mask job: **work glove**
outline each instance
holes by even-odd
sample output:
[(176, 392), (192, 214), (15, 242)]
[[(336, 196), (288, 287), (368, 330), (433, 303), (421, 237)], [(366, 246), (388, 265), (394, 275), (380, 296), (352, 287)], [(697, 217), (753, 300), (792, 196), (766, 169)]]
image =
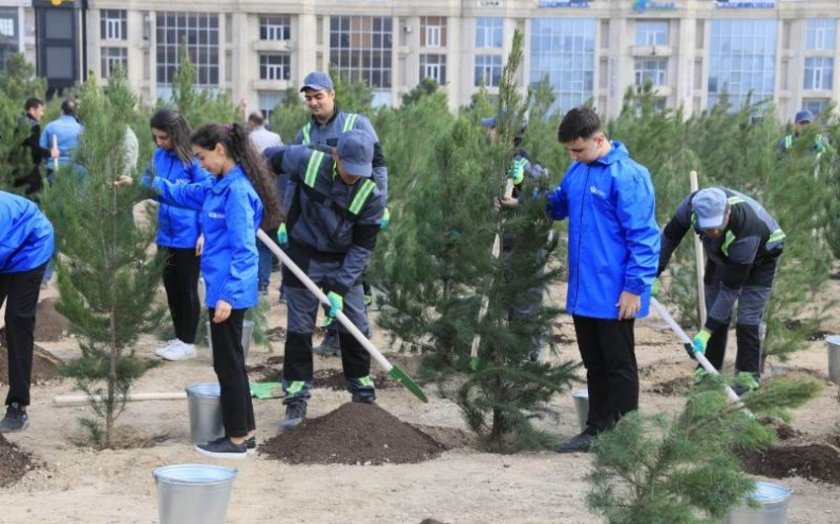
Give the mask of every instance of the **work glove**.
[(334, 292), (330, 291), (327, 295), (327, 297), (330, 303), (330, 309), (326, 316), (331, 318), (335, 318), (343, 309), (343, 300), (342, 296)]
[(380, 230), (384, 230), (383, 231), (387, 229), (390, 223), (390, 213), (388, 208), (386, 207), (384, 210), (383, 215), (379, 222)]
[(652, 285), (651, 292), (651, 297), (658, 299), (660, 294), (660, 284), (658, 279), (655, 279)]
[(698, 353), (705, 354), (707, 344), (711, 336), (711, 332), (705, 329), (701, 329), (697, 334), (692, 341), (691, 354), (690, 353), (691, 358), (696, 359), (695, 354)]
[(281, 223), (278, 229), (277, 236), (277, 241), (280, 246), (284, 248), (288, 247), (289, 240), (287, 231), (285, 223)]

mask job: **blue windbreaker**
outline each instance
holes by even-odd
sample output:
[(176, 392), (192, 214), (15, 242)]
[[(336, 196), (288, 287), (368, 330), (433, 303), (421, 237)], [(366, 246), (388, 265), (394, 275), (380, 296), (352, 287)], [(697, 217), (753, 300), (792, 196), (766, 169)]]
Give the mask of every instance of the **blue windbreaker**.
[(54, 250), (54, 232), (53, 227), (46, 217), (33, 202), (25, 198), (6, 192), (0, 191), (0, 273), (14, 273), (28, 271), (36, 268), (47, 262), (52, 257)]
[[(214, 177), (202, 183), (188, 184), (175, 184), (161, 177), (155, 177), (152, 182), (153, 188), (160, 193), (159, 197), (161, 201), (177, 206), (199, 210), (201, 230), (205, 236), (205, 245), (201, 260), (201, 271), (207, 287), (205, 303), (209, 307), (215, 307), (219, 298), (230, 303), (233, 309), (249, 308), (258, 304), (257, 281), (258, 255), (256, 244), (256, 232), (262, 219), (263, 205), (251, 183), (238, 164), (222, 177)], [(148, 177), (143, 181), (148, 184)]]
[[(70, 162), (75, 151), (78, 146), (79, 139), (84, 129), (75, 117), (71, 115), (63, 114), (56, 119), (50, 122), (44, 127), (40, 139), (40, 147), (47, 149), (52, 148), (52, 137), (56, 136), (56, 144), (60, 152), (59, 163), (63, 165)], [(52, 166), (51, 160), (47, 158), (48, 166)]]
[[(198, 212), (192, 209), (187, 209), (161, 203), (158, 213), (157, 232), (156, 243), (160, 246), (175, 248), (194, 248), (200, 233)], [(209, 173), (198, 165), (198, 161), (194, 159), (190, 165), (186, 166), (174, 151), (168, 151), (161, 148), (156, 148), (151, 164), (146, 170), (147, 176), (153, 173), (155, 177), (160, 177), (171, 183), (179, 185), (203, 182), (209, 178)]]
[(576, 162), (571, 165), (559, 186), (547, 196), (549, 216), (558, 220), (569, 217), (568, 258), (569, 276), (566, 309), (571, 315), (617, 320), (619, 296), (624, 290), (641, 296), (641, 307), (636, 319), (648, 315), (651, 284), (656, 277), (660, 247), (660, 234), (655, 219), (655, 197), (648, 170), (631, 159), (625, 145), (616, 141), (608, 154), (590, 164)]

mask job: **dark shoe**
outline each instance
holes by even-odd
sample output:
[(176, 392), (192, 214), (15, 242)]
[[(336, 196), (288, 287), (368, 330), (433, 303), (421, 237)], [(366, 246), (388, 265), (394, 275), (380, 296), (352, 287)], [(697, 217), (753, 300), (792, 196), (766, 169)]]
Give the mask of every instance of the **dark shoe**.
[(287, 404), (286, 409), (286, 414), (280, 428), (284, 431), (292, 430), (298, 426), (304, 421), (306, 414), (307, 402), (301, 400)]
[(246, 450), (247, 454), (254, 454), (256, 451), (257, 444), (256, 439), (256, 437), (251, 437), (245, 440)]
[(235, 444), (227, 437), (223, 437), (214, 441), (204, 444), (199, 444), (195, 446), (196, 451), (203, 455), (216, 458), (240, 460), (247, 457), (247, 446), (245, 442), (239, 444)]
[(375, 394), (369, 394), (361, 395), (363, 394), (354, 393), (352, 396), (352, 402), (357, 403), (374, 404), (376, 399), (375, 398)]
[(554, 448), (554, 452), (561, 453), (589, 452), (596, 441), (596, 436), (586, 433), (582, 433), (574, 437), (561, 443)]
[(12, 402), (8, 407), (4, 418), (0, 422), (0, 433), (8, 433), (20, 431), (26, 428), (28, 424), (28, 416), (23, 406), (16, 402)]
[(336, 356), (340, 355), (340, 343), (336, 328), (327, 330), (323, 339), (320, 345), (313, 349), (313, 353), (324, 356)]

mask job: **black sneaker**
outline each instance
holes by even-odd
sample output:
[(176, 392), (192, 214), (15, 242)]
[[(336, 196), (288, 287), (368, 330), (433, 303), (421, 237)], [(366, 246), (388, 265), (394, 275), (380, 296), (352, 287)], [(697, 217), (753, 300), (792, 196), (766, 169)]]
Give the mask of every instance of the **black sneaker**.
[(374, 404), (375, 402), (375, 393), (368, 394), (362, 395), (363, 394), (353, 393), (351, 399), (353, 403), (357, 403)]
[(576, 436), (557, 445), (553, 450), (558, 453), (589, 452), (594, 444), (597, 437), (593, 435), (584, 432)]
[(241, 460), (247, 457), (247, 446), (245, 442), (239, 444), (235, 444), (227, 437), (223, 437), (214, 441), (204, 444), (199, 444), (195, 446), (196, 451), (204, 455), (216, 458), (231, 459)]
[(246, 438), (245, 442), (247, 454), (254, 454), (256, 451), (257, 444), (256, 439), (256, 437), (251, 437), (247, 439)]
[(320, 345), (313, 349), (313, 353), (324, 356), (336, 356), (340, 355), (340, 344), (338, 334), (336, 329), (328, 329)]
[(305, 400), (299, 400), (287, 404), (285, 416), (280, 428), (284, 431), (292, 430), (302, 423), (305, 418), (307, 404)]
[(28, 416), (25, 410), (25, 407), (16, 402), (12, 402), (7, 408), (6, 414), (2, 420), (0, 420), (0, 433), (8, 433), (20, 431), (26, 428), (28, 424)]

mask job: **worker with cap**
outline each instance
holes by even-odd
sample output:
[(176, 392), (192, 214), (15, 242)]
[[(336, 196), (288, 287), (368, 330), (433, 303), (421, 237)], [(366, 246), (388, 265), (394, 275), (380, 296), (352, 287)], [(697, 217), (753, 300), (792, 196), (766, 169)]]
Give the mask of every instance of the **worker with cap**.
[[(814, 116), (811, 111), (805, 109), (796, 113), (794, 121), (794, 133), (787, 135), (780, 139), (777, 145), (779, 151), (784, 153), (794, 148), (797, 141), (805, 130), (814, 120)], [(820, 133), (817, 133), (814, 138), (814, 144), (812, 148), (818, 159), (828, 149), (828, 142), (826, 137)]]
[[(388, 173), (382, 149), (377, 134), (368, 118), (362, 115), (341, 110), (337, 103), (334, 84), (329, 74), (322, 71), (313, 71), (306, 75), (300, 91), (311, 114), (311, 120), (299, 130), (295, 139), (295, 144), (336, 147), (340, 133), (355, 129), (366, 131), (374, 140), (373, 172), (372, 179), (376, 184), (386, 204), (388, 195)], [(320, 345), (315, 349), (316, 353), (327, 355), (340, 353), (340, 347), (335, 327), (328, 317), (325, 327), (325, 335)], [(369, 285), (363, 281), (365, 292), (365, 300), (368, 305), (373, 301)], [(380, 227), (386, 229), (390, 221), (390, 215), (386, 207)], [(285, 233), (281, 231), (277, 234), (281, 236)]]
[[(693, 228), (703, 242), (707, 258), (704, 283), (707, 308), (706, 323), (692, 341), (691, 357), (695, 352), (704, 353), (712, 365), (719, 371), (722, 367), (733, 306), (738, 303), (736, 331), (737, 351), (735, 366), (737, 382), (734, 388), (739, 395), (758, 387), (762, 346), (761, 325), (777, 272), (784, 245), (785, 235), (776, 220), (755, 200), (729, 188), (712, 187), (702, 189), (687, 196), (679, 205), (661, 235), (661, 252), (657, 276), (666, 268), (672, 254), (688, 231)], [(698, 380), (704, 376), (703, 368), (698, 368)], [(659, 292), (657, 280), (654, 292)]]
[[(352, 129), (339, 134), (336, 146), (329, 152), (300, 145), (289, 146), (275, 153), (269, 160), (274, 170), (290, 175), (283, 202), (288, 215), (284, 224), (287, 237), (278, 239), (289, 256), (315, 284), (324, 290), (330, 302), (328, 316), (334, 319), (341, 310), (364, 335), (369, 335), (369, 326), (361, 282), (362, 274), (374, 249), (384, 210), (384, 194), (372, 180), (376, 138), (362, 129)], [(285, 392), (286, 415), (281, 427), (285, 430), (293, 429), (304, 420), (313, 377), (312, 338), (319, 301), (288, 268), (284, 266), (283, 273), (287, 304), (287, 330), (282, 381)], [(353, 402), (372, 403), (375, 399), (374, 385), (370, 377), (370, 356), (359, 341), (339, 324), (338, 336), (345, 379)]]

